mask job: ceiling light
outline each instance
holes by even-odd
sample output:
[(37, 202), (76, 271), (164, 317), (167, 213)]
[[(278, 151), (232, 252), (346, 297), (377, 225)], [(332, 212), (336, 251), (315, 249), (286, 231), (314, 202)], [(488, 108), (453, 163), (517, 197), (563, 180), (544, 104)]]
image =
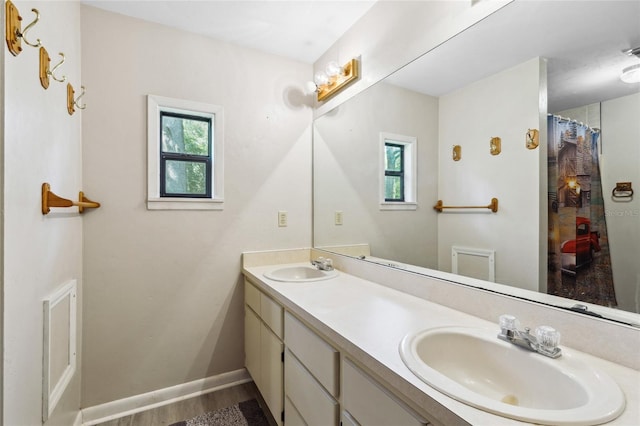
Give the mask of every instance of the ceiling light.
[(623, 82), (628, 83), (636, 83), (640, 82), (640, 64), (635, 65), (624, 68), (622, 73), (620, 77)]

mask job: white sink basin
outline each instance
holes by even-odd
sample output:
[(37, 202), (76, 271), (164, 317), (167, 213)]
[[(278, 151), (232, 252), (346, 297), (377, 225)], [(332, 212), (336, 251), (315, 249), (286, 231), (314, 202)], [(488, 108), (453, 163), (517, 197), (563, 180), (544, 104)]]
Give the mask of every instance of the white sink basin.
[(594, 425), (610, 421), (621, 414), (625, 406), (624, 395), (615, 381), (606, 374), (591, 367), (576, 354), (565, 350), (560, 358), (554, 359), (520, 348), (497, 338), (498, 331), (465, 327), (440, 327), (407, 335), (400, 344), (400, 355), (407, 367), (418, 377), (429, 385), (457, 400), (485, 411), (511, 418), (545, 425)]
[(309, 282), (329, 279), (335, 277), (339, 273), (335, 270), (329, 271), (318, 270), (317, 268), (310, 266), (288, 266), (264, 273), (265, 277), (276, 281), (289, 282)]

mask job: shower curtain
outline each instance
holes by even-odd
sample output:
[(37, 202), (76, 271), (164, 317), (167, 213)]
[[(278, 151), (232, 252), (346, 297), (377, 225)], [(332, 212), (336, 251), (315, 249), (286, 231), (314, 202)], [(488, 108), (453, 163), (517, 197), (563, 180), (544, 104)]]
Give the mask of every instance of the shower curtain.
[(548, 116), (548, 191), (549, 201), (548, 274), (547, 293), (599, 305), (613, 307), (617, 306), (614, 288), (608, 240), (603, 196), (598, 159), (598, 146), (599, 132), (575, 121), (556, 116)]

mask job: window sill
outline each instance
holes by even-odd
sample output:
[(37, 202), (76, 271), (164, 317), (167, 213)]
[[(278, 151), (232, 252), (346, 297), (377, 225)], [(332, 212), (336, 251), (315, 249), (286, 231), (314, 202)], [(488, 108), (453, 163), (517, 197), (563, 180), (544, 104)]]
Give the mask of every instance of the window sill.
[(417, 210), (418, 206), (416, 202), (385, 202), (380, 204), (380, 210)]
[(173, 198), (148, 198), (147, 203), (147, 209), (150, 210), (224, 210), (224, 199), (195, 199)]

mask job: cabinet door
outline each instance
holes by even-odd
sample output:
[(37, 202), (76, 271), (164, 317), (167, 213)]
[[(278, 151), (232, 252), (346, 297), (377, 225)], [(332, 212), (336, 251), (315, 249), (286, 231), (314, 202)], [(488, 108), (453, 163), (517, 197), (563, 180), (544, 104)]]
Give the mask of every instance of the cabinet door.
[(260, 352), (261, 336), (260, 338), (262, 324), (257, 315), (249, 308), (245, 306), (245, 322), (244, 327), (245, 335), (244, 339), (245, 347), (245, 366), (259, 389), (262, 387), (261, 378), (261, 371), (260, 367), (261, 363), (261, 356)]
[(342, 366), (342, 395), (343, 409), (347, 410), (358, 424), (370, 426), (385, 426), (389, 425), (400, 426), (423, 426), (429, 423), (415, 413), (394, 397), (371, 377), (348, 361), (343, 359)]
[(260, 344), (261, 356), (261, 374), (262, 388), (258, 387), (269, 409), (277, 424), (281, 426), (281, 414), (283, 410), (283, 364), (282, 360), (284, 345), (279, 339), (263, 322), (261, 325)]

